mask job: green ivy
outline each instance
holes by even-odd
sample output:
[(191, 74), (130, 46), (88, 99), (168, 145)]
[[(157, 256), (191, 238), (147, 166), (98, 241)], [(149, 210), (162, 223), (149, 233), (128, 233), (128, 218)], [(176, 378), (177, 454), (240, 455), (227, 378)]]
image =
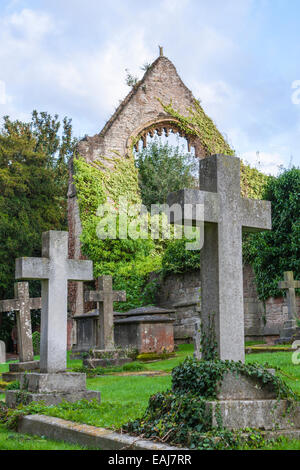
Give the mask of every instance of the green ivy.
[(222, 135), (217, 129), (214, 123), (205, 113), (198, 100), (194, 100), (194, 105), (187, 109), (187, 116), (184, 116), (173, 108), (172, 101), (167, 105), (163, 104), (161, 100), (159, 100), (165, 112), (167, 113), (178, 121), (180, 127), (186, 135), (190, 135), (198, 137), (205, 150), (207, 155), (219, 154), (234, 155), (235, 152), (231, 148)]
[(173, 445), (178, 445), (194, 449), (252, 449), (265, 447), (267, 443), (262, 433), (256, 430), (248, 429), (243, 429), (236, 431), (231, 431), (223, 427), (220, 411), (217, 405), (216, 412), (217, 427), (213, 427), (211, 407), (207, 407), (207, 401), (216, 399), (218, 386), (223, 380), (225, 373), (231, 372), (237, 375), (243, 375), (260, 380), (264, 387), (271, 384), (276, 392), (278, 400), (285, 399), (298, 402), (299, 398), (279, 377), (274, 376), (265, 368), (259, 364), (252, 364), (246, 365), (240, 362), (228, 361), (199, 361), (190, 357), (172, 370), (172, 389), (163, 393), (159, 393), (150, 397), (148, 406), (142, 418), (129, 422), (122, 429), (135, 435), (157, 440)]

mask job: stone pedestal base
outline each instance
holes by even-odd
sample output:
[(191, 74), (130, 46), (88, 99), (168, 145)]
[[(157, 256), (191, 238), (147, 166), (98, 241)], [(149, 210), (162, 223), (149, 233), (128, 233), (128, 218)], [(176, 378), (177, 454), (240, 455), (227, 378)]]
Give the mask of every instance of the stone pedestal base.
[(280, 339), (278, 340), (278, 344), (292, 343), (294, 341), (297, 334), (297, 325), (296, 320), (289, 320), (284, 323), (284, 326), (280, 334)]
[(92, 356), (87, 358), (83, 358), (83, 365), (90, 368), (120, 366), (130, 362), (132, 362), (132, 358), (127, 357), (127, 350), (117, 349), (115, 350), (96, 350), (92, 351)]
[(70, 373), (58, 373), (54, 374), (40, 373), (31, 373), (29, 374), (23, 374), (20, 381), (20, 390), (8, 390), (6, 393), (6, 403), (8, 407), (15, 408), (19, 403), (27, 404), (33, 401), (43, 401), (47, 406), (56, 405), (62, 401), (75, 402), (82, 399), (92, 400), (93, 399), (100, 401), (100, 392), (94, 391), (86, 390), (86, 374)]
[(263, 430), (277, 430), (300, 429), (300, 405), (294, 404), (294, 409), (290, 410), (292, 404), (285, 400), (223, 400), (219, 401), (207, 402), (207, 410), (212, 412), (212, 425), (217, 427), (220, 416), (224, 427), (231, 430), (235, 430), (249, 428), (253, 428)]
[(2, 374), (2, 380), (6, 382), (19, 381), (21, 380), (21, 378), (25, 371), (39, 370), (40, 365), (39, 361), (32, 361), (28, 362), (22, 362), (10, 363), (9, 366), (9, 372), (5, 373)]

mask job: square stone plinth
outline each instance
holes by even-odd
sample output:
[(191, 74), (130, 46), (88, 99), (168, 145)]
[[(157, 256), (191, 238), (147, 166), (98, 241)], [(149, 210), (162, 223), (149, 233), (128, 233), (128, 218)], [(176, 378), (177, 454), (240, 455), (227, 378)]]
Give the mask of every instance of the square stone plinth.
[(7, 390), (6, 393), (6, 404), (9, 408), (13, 408), (17, 407), (20, 403), (26, 405), (32, 402), (43, 402), (47, 406), (57, 405), (63, 401), (76, 402), (84, 399), (90, 401), (96, 399), (99, 403), (101, 398), (100, 393), (101, 392), (89, 390), (79, 391), (75, 391), (67, 393), (63, 392), (41, 393), (33, 393), (25, 391), (15, 390)]
[(9, 371), (12, 372), (22, 372), (27, 371), (38, 370), (40, 366), (40, 362), (38, 361), (31, 361), (29, 362), (18, 362), (9, 364)]
[(36, 393), (47, 393), (58, 392), (69, 393), (82, 391), (86, 391), (86, 375), (79, 373), (71, 373), (34, 373), (26, 374), (22, 375), (20, 383), (20, 389), (26, 391)]
[(221, 418), (222, 424), (226, 429), (235, 430), (249, 428), (253, 428), (263, 430), (300, 429), (300, 405), (296, 403), (291, 404), (291, 402), (284, 400), (223, 400), (219, 401), (207, 402), (207, 410), (212, 412), (212, 425), (217, 427), (219, 418)]
[[(241, 375), (237, 375), (231, 372), (227, 372), (224, 376), (222, 381), (217, 390), (217, 400), (259, 400), (276, 399), (277, 395), (275, 388), (272, 384), (263, 384), (261, 380), (247, 376)], [(268, 369), (270, 373), (274, 374), (276, 372), (272, 369)]]

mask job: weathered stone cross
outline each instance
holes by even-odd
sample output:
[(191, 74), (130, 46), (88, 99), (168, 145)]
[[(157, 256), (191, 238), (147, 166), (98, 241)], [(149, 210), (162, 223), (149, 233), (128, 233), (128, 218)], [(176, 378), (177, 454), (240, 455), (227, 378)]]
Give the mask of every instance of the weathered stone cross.
[(288, 271), (290, 272), (284, 272), (284, 281), (280, 281), (277, 286), (281, 289), (286, 289), (287, 291), (288, 314), (289, 321), (293, 320), (297, 320), (297, 311), (296, 300), (295, 289), (300, 288), (300, 281), (294, 280), (294, 276), (292, 271)]
[[(168, 200), (169, 206), (176, 203), (182, 207), (182, 217), (173, 217), (173, 223), (184, 224), (191, 224), (196, 222), (196, 204), (204, 205), (204, 245), (201, 251), (201, 311), (203, 332), (207, 337), (211, 334), (209, 330), (211, 316), (215, 316), (215, 332), (219, 358), (225, 360), (244, 361), (244, 323), (242, 253), (242, 231), (255, 231), (271, 229), (271, 204), (267, 201), (246, 199), (241, 197), (240, 188), (240, 160), (236, 157), (221, 155), (215, 155), (200, 160), (200, 190), (185, 189), (169, 195)], [(191, 206), (187, 206), (185, 211), (185, 204), (192, 205), (193, 209), (192, 216), (188, 214)]]
[(34, 360), (34, 357), (32, 341), (31, 310), (36, 310), (41, 309), (41, 298), (34, 298), (30, 299), (29, 294), (29, 286), (27, 282), (20, 282), (14, 284), (15, 299), (6, 300), (0, 301), (0, 312), (18, 311), (17, 322), (19, 354), (19, 362), (30, 362)]
[(41, 325), (41, 342), (40, 369), (42, 373), (52, 373), (65, 371), (66, 367), (67, 339), (67, 296), (68, 280), (77, 281), (89, 281), (93, 279), (93, 266), (92, 261), (88, 261), (68, 259), (68, 232), (49, 231), (42, 234), (42, 258), (20, 258), (16, 260), (16, 279), (37, 279), (42, 281), (42, 302)]
[(126, 291), (113, 291), (112, 286), (112, 276), (106, 275), (98, 278), (98, 291), (89, 291), (85, 293), (85, 301), (97, 302), (97, 307), (99, 311), (99, 316), (97, 340), (97, 348), (104, 350), (114, 350), (114, 332), (113, 309), (113, 302), (119, 302), (126, 301)]

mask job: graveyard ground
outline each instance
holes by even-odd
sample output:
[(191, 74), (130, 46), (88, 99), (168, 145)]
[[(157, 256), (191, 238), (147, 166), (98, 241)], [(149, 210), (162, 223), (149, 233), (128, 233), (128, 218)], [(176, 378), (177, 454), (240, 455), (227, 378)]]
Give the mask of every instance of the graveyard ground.
[[(193, 345), (181, 345), (175, 358), (142, 364), (137, 369), (141, 368), (144, 370), (111, 372), (101, 376), (87, 378), (87, 388), (101, 391), (102, 403), (97, 405), (88, 405), (83, 403), (82, 406), (67, 404), (46, 409), (36, 407), (34, 411), (82, 423), (109, 428), (118, 428), (123, 424), (142, 415), (147, 406), (149, 397), (157, 392), (167, 390), (171, 385), (171, 370), (193, 352)], [(267, 364), (271, 367), (279, 367), (282, 371), (281, 376), (294, 391), (300, 393), (300, 366), (292, 363), (290, 351), (269, 353), (250, 354), (246, 356), (246, 362), (258, 362), (262, 364)], [(0, 430), (0, 449), (11, 448), (21, 448), (25, 449), (40, 448), (39, 446), (50, 446), (42, 448), (62, 448), (57, 444), (47, 441), (23, 438), (7, 430), (2, 426)], [(292, 441), (285, 440), (274, 448), (279, 449), (300, 449), (300, 441)], [(72, 360), (68, 359), (68, 368), (81, 367), (82, 360)], [(0, 373), (8, 370), (8, 364), (0, 365)], [(63, 448), (73, 449), (75, 447), (67, 444)], [(0, 400), (5, 398), (2, 393)]]

